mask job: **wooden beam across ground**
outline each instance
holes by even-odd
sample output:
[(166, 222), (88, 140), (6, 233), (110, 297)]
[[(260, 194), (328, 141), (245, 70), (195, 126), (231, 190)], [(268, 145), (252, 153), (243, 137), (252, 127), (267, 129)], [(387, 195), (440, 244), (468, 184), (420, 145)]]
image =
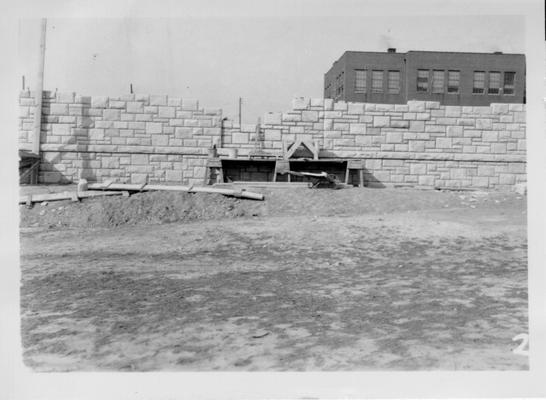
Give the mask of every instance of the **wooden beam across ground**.
[[(147, 184), (143, 185), (137, 184), (131, 184), (113, 183), (108, 186), (108, 189), (113, 190), (140, 191), (179, 191), (191, 193), (214, 193), (241, 198), (256, 200), (264, 200), (264, 194), (256, 193), (242, 190), (235, 190), (215, 188), (209, 186), (205, 187), (201, 187), (172, 185), (157, 185)], [(87, 189), (94, 190), (103, 190), (103, 185), (99, 183), (89, 184)]]
[(69, 200), (77, 201), (82, 198), (96, 197), (103, 196), (109, 196), (122, 195), (127, 196), (129, 192), (117, 191), (90, 191), (70, 192), (66, 191), (59, 193), (37, 194), (31, 195), (33, 194), (25, 195), (21, 196), (19, 200), (19, 204), (30, 204), (38, 202), (48, 201)]

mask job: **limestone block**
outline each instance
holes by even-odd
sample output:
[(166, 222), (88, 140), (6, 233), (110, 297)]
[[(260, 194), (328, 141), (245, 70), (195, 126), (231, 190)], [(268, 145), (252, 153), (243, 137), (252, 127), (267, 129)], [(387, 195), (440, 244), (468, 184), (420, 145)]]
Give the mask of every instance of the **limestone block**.
[(301, 134), (305, 133), (305, 130), (303, 126), (290, 126), (289, 129), (289, 133), (292, 134)]
[(461, 126), (447, 126), (446, 133), (447, 136), (450, 137), (462, 137), (463, 135), (463, 127)]
[(175, 107), (180, 107), (182, 104), (182, 99), (177, 97), (168, 97), (167, 104), (168, 106)]
[(525, 168), (526, 164), (523, 162), (513, 162), (509, 164), (508, 165), (508, 172), (513, 173), (521, 174), (525, 173)]
[(146, 123), (146, 127), (145, 129), (147, 134), (158, 134), (162, 133), (162, 123), (158, 123), (148, 122)]
[(425, 108), (428, 109), (439, 109), (440, 107), (440, 102), (436, 101), (426, 101), (425, 104)]
[(484, 130), (487, 129), (492, 129), (492, 121), (491, 119), (479, 118), (477, 119), (476, 120), (476, 129)]
[(143, 102), (127, 102), (126, 109), (128, 113), (143, 113), (144, 111)]
[(165, 180), (168, 182), (181, 182), (182, 180), (182, 171), (180, 170), (169, 170), (165, 171)]
[(390, 112), (395, 110), (395, 105), (393, 104), (376, 104), (375, 110), (379, 112), (380, 111), (386, 112)]
[(310, 101), (311, 107), (319, 107), (323, 108), (324, 106), (324, 100), (326, 99), (320, 98), (311, 98)]
[(324, 131), (324, 137), (328, 139), (334, 139), (341, 138), (342, 136), (342, 132), (333, 130), (331, 131)]
[(133, 129), (144, 130), (146, 127), (146, 123), (144, 122), (128, 122), (128, 129)]
[(109, 100), (107, 96), (92, 96), (91, 101), (91, 107), (94, 108), (107, 108), (108, 106)]
[(482, 134), (482, 140), (485, 142), (497, 142), (499, 138), (498, 132), (494, 131), (484, 131)]
[(472, 137), (477, 138), (482, 137), (482, 135), (484, 132), (480, 130), (470, 129), (464, 129), (463, 134), (464, 137)]
[(403, 133), (401, 132), (387, 132), (386, 135), (386, 143), (402, 143), (403, 141)]
[(407, 112), (409, 113), (403, 113), (403, 119), (406, 120), (415, 120), (416, 118), (416, 113), (412, 112), (411, 113)]
[(526, 113), (524, 112), (514, 112), (514, 122), (519, 123), (526, 123)]
[(198, 100), (194, 99), (182, 99), (182, 110), (189, 111), (194, 111), (198, 110), (199, 105)]
[(280, 141), (281, 139), (281, 130), (279, 129), (265, 129), (264, 134), (265, 140), (268, 141)]
[(347, 106), (347, 114), (364, 114), (364, 103), (348, 103)]
[(74, 103), (75, 95), (75, 93), (73, 92), (57, 92), (56, 95), (56, 101), (59, 103)]
[(126, 105), (126, 102), (118, 100), (114, 100), (110, 99), (109, 103), (109, 107), (111, 108), (118, 109), (125, 109)]
[(323, 129), (324, 131), (328, 130), (332, 130), (333, 128), (333, 120), (331, 119), (324, 119), (323, 125)]
[(524, 104), (512, 103), (510, 104), (509, 105), (509, 111), (525, 111), (525, 109)]
[(344, 101), (337, 101), (339, 102), (334, 102), (334, 108), (333, 106), (334, 111), (347, 111), (348, 107), (347, 103)]
[(232, 136), (232, 143), (235, 144), (244, 144), (249, 143), (249, 134), (245, 132), (234, 132)]
[(415, 113), (415, 119), (418, 120), (430, 120), (431, 116), (430, 113)]
[(499, 119), (501, 123), (513, 123), (513, 116), (511, 115), (500, 115)]
[(350, 123), (349, 132), (350, 134), (365, 135), (366, 133), (366, 124), (354, 123)]
[(434, 133), (445, 133), (446, 131), (446, 126), (442, 125), (425, 125), (425, 132)]
[[(409, 128), (410, 124), (410, 122), (409, 120), (391, 120), (390, 126), (394, 128)], [(412, 122), (414, 122), (415, 121), (410, 121)]]
[(131, 176), (130, 182), (134, 184), (143, 184), (148, 182), (148, 174), (144, 173), (132, 173)]
[(197, 119), (185, 119), (184, 121), (183, 119), (184, 126), (189, 127), (196, 127), (200, 124), (199, 123)]
[(416, 140), (413, 140), (409, 141), (409, 146), (408, 150), (411, 152), (424, 152), (425, 150), (425, 143), (424, 141)]
[(505, 103), (494, 103), (490, 104), (491, 113), (494, 114), (507, 114), (509, 111), (509, 105)]
[(169, 143), (169, 136), (167, 135), (154, 135), (151, 137), (152, 141), (152, 145), (155, 146), (167, 146)]
[(68, 104), (54, 103), (50, 105), (50, 113), (53, 115), (68, 115)]
[(477, 170), (477, 175), (481, 177), (492, 177), (496, 175), (495, 167), (494, 166), (486, 165), (478, 165)]
[(203, 134), (206, 135), (215, 136), (219, 136), (221, 133), (221, 128), (211, 127), (205, 127), (207, 128), (203, 128)]
[(103, 119), (107, 121), (115, 121), (120, 119), (120, 110), (116, 109), (104, 109), (103, 114)]
[(301, 113), (303, 123), (304, 122), (317, 122), (318, 120), (318, 112), (316, 111), (302, 111), (302, 115)]
[(271, 112), (264, 115), (264, 119), (263, 120), (264, 124), (275, 125), (280, 125), (282, 122), (282, 114), (278, 112)]
[(436, 148), (439, 149), (450, 149), (452, 146), (452, 139), (450, 138), (436, 138)]
[(291, 112), (293, 113), (283, 113), (282, 116), (282, 121), (285, 122), (296, 122), (301, 121), (301, 113), (295, 113)]
[(355, 137), (355, 145), (360, 146), (372, 146), (372, 136), (358, 135), (356, 136)]
[(400, 167), (404, 165), (404, 160), (394, 159), (384, 159), (383, 162), (383, 166), (386, 167)]
[(409, 112), (409, 106), (406, 104), (395, 104), (394, 111), (399, 112)]
[(89, 129), (89, 139), (92, 140), (103, 140), (104, 138), (104, 129), (94, 128), (93, 129)]
[(425, 125), (424, 121), (420, 121), (414, 120), (416, 121), (411, 120), (413, 121), (408, 121), (410, 122), (409, 131), (414, 132), (424, 132), (425, 130)]
[(149, 105), (152, 106), (167, 106), (167, 96), (165, 95), (150, 95), (149, 100)]
[(390, 117), (386, 116), (374, 116), (373, 121), (373, 126), (376, 127), (388, 127), (390, 124)]
[(297, 97), (292, 100), (292, 109), (295, 110), (304, 110), (308, 108), (310, 104), (310, 100), (309, 98), (301, 97)]
[(162, 118), (174, 118), (175, 116), (175, 107), (160, 106), (159, 108), (158, 106), (159, 117)]
[(420, 112), (425, 112), (426, 108), (426, 102), (424, 101), (419, 101), (413, 100), (407, 102), (409, 109), (410, 112), (417, 112), (422, 113)]
[(70, 135), (71, 133), (71, 126), (68, 124), (52, 124), (52, 134), (55, 135)]
[(153, 115), (151, 114), (134, 114), (135, 116), (135, 121), (152, 121), (153, 119)]
[(492, 143), (491, 146), (491, 152), (495, 154), (505, 154), (507, 151), (506, 143)]
[(333, 110), (333, 107), (334, 103), (333, 99), (324, 99), (324, 110)]
[(430, 114), (431, 114), (431, 118), (441, 118), (445, 117), (445, 109), (443, 108), (441, 109), (435, 109), (429, 110)]
[(342, 112), (340, 111), (325, 111), (324, 114), (324, 118), (342, 118)]
[(427, 175), (425, 176), (421, 175), (423, 176), (419, 176), (418, 180), (418, 184), (422, 186), (424, 186), (431, 187), (435, 185), (435, 178), (436, 177)]
[(461, 116), (462, 111), (462, 107), (458, 106), (445, 106), (445, 117), (452, 118), (457, 118)]
[(348, 132), (349, 128), (349, 123), (344, 123), (334, 122), (334, 127), (333, 125), (334, 130), (336, 130)]
[(473, 176), (472, 179), (472, 186), (475, 187), (480, 187), (485, 188), (489, 187), (489, 178), (487, 177), (483, 177)]
[(359, 118), (359, 122), (362, 123), (372, 123), (373, 121), (373, 116), (371, 115), (360, 115)]
[(149, 155), (147, 154), (141, 154), (135, 153), (137, 154), (131, 154), (131, 164), (134, 165), (148, 165), (149, 163)]

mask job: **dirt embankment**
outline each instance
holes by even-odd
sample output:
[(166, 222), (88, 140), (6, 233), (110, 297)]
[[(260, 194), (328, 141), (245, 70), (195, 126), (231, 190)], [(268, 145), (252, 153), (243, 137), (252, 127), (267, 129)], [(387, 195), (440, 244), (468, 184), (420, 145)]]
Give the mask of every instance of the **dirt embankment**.
[(134, 194), (128, 198), (118, 197), (88, 198), (79, 202), (61, 201), (38, 203), (31, 209), (20, 205), (20, 220), (22, 228), (52, 228), (75, 227), (82, 228), (113, 227), (127, 225), (157, 224), (179, 222), (183, 223), (200, 220), (229, 219), (244, 217), (258, 217), (292, 215), (324, 216), (343, 215), (381, 214), (395, 212), (460, 208), (489, 209), (508, 208), (525, 210), (525, 198), (514, 193), (456, 192), (429, 191), (409, 189), (361, 189), (357, 188), (342, 190), (296, 188), (261, 190), (265, 195), (265, 202), (226, 197), (218, 194), (173, 192), (147, 192)]

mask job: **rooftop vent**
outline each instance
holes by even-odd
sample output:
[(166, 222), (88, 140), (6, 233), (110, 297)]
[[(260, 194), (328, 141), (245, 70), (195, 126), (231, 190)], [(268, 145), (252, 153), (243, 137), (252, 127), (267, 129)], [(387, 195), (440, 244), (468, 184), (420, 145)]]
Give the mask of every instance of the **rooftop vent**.
[(396, 53), (396, 48), (388, 48), (387, 51), (389, 53)]

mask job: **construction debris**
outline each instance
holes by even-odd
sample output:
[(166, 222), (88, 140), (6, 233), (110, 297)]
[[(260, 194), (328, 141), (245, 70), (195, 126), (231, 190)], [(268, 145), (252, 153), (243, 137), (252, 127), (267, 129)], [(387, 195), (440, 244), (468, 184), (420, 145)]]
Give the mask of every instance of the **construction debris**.
[(128, 184), (105, 182), (104, 184), (98, 183), (88, 185), (89, 190), (103, 190), (107, 189), (112, 190), (120, 190), (136, 192), (147, 191), (178, 191), (192, 193), (215, 193), (233, 197), (250, 199), (255, 200), (264, 200), (264, 195), (259, 193), (250, 192), (242, 189), (238, 190), (205, 187), (183, 186), (156, 185), (146, 184)]

